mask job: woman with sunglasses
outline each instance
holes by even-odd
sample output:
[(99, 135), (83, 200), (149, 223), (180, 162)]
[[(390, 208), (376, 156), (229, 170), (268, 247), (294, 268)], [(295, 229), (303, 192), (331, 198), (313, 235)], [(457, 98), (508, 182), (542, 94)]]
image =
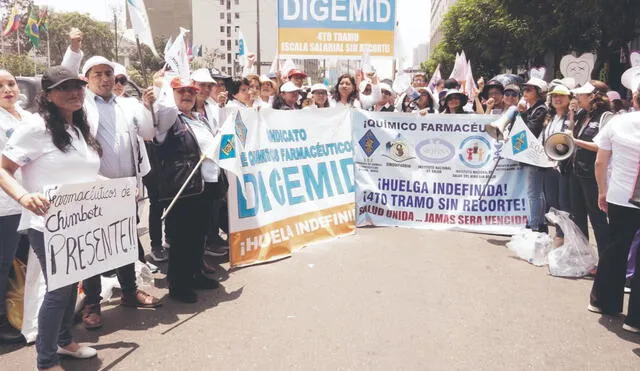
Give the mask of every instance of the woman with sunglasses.
[[(202, 264), (203, 250), (214, 201), (226, 195), (226, 183), (220, 181), (220, 170), (211, 158), (213, 151), (215, 133), (204, 116), (194, 111), (198, 89), (193, 80), (176, 77), (169, 82), (171, 90), (163, 89), (156, 106), (158, 123), (155, 139), (156, 143), (158, 187), (159, 199), (169, 202), (177, 195), (179, 189), (186, 183), (186, 188), (168, 213), (165, 221), (169, 238), (177, 247), (170, 250), (168, 271), (169, 293), (173, 299), (188, 303), (194, 303), (198, 300), (194, 289), (215, 289), (219, 286), (218, 282), (205, 276), (202, 272)], [(155, 85), (164, 85), (163, 72), (156, 75)], [(188, 183), (189, 176), (199, 164), (200, 168)]]
[[(12, 198), (22, 206), (22, 213), (18, 230), (26, 234), (46, 276), (47, 267), (44, 236), (44, 216), (49, 207), (49, 200), (41, 193), (46, 185), (90, 182), (98, 179), (101, 151), (100, 145), (91, 133), (83, 106), (85, 81), (78, 78), (77, 74), (61, 66), (46, 69), (41, 82), (43, 91), (39, 99), (39, 114), (32, 116), (27, 124), (16, 129), (3, 150), (0, 172), (0, 187)], [(71, 332), (77, 293), (77, 283), (46, 292), (38, 317), (38, 333), (36, 341), (37, 365), (40, 370), (63, 370), (59, 364), (59, 355), (65, 355), (77, 358), (90, 358), (97, 354), (95, 349), (80, 345), (72, 340)], [(21, 183), (16, 180), (15, 173), (20, 168), (22, 175)]]
[(510, 107), (514, 106), (515, 107), (518, 103), (520, 99), (520, 93), (521, 91), (519, 86), (515, 84), (509, 84), (505, 86), (503, 97), (503, 110), (506, 111)]
[[(17, 230), (20, 220), (21, 206), (0, 189), (0, 343), (16, 343), (24, 341), (21, 333), (10, 324), (6, 316), (5, 293), (13, 259), (19, 244), (19, 234)], [(5, 70), (0, 70), (0, 152), (4, 148), (8, 140), (19, 127), (25, 124), (31, 113), (24, 110), (17, 104), (20, 94), (20, 90), (17, 82), (12, 74)]]

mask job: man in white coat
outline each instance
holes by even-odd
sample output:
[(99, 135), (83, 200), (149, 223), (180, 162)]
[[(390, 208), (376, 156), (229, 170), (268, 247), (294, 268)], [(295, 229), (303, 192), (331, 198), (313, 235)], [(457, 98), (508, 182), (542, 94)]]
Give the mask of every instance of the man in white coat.
[[(86, 61), (82, 68), (82, 75), (88, 82), (86, 90), (84, 106), (89, 124), (103, 151), (100, 168), (100, 174), (108, 178), (135, 177), (139, 187), (141, 187), (141, 179), (150, 169), (148, 157), (142, 139), (151, 140), (156, 133), (150, 111), (139, 105), (139, 109), (132, 109), (132, 105), (124, 105), (113, 92), (115, 82), (114, 65), (104, 57), (94, 56)], [(134, 264), (129, 264), (116, 270), (122, 291), (122, 306), (150, 308), (160, 306), (160, 300), (137, 288)], [(101, 280), (99, 275), (85, 280), (83, 284), (86, 297), (83, 309), (83, 323), (86, 329), (101, 328), (100, 305)], [(63, 57), (62, 65), (77, 72), (83, 57), (81, 49), (82, 41), (82, 32), (74, 27), (70, 33), (71, 44)], [(142, 99), (148, 107), (155, 99), (151, 90), (146, 90)], [(139, 250), (143, 248), (138, 240)]]

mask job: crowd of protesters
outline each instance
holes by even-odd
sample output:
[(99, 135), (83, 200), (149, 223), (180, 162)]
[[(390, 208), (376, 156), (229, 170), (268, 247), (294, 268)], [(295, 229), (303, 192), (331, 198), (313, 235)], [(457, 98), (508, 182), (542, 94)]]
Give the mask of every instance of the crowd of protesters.
[[(46, 270), (42, 221), (50, 202), (41, 192), (44, 185), (133, 177), (138, 181), (139, 195), (149, 195), (150, 258), (156, 263), (168, 261), (169, 296), (175, 300), (191, 304), (198, 300), (197, 290), (214, 290), (220, 285), (210, 274), (216, 272), (202, 257), (228, 255), (227, 177), (215, 162), (201, 154), (211, 152), (221, 125), (225, 120), (225, 107), (289, 110), (340, 107), (385, 112), (402, 112), (422, 115), (441, 114), (502, 114), (514, 106), (531, 132), (543, 142), (555, 133), (568, 133), (576, 143), (575, 154), (554, 168), (523, 167), (528, 185), (529, 215), (527, 228), (548, 233), (544, 213), (551, 207), (569, 212), (581, 231), (589, 237), (588, 220), (593, 228), (600, 257), (588, 309), (595, 312), (616, 315), (622, 311), (629, 248), (640, 223), (640, 209), (628, 201), (637, 180), (640, 151), (640, 79), (626, 79), (633, 96), (632, 108), (624, 104), (618, 92), (610, 91), (604, 82), (592, 80), (578, 87), (568, 79), (547, 82), (534, 77), (522, 84), (491, 79), (485, 84), (481, 81), (474, 97), (468, 97), (455, 79), (437, 81), (428, 87), (426, 74), (414, 74), (410, 87), (395, 92), (393, 80), (381, 80), (374, 72), (339, 75), (334, 86), (311, 82), (304, 70), (293, 69), (285, 73), (259, 76), (248, 71), (241, 77), (227, 76), (214, 69), (197, 69), (187, 79), (162, 70), (153, 75), (153, 85), (144, 90), (140, 100), (128, 96), (125, 87), (130, 77), (123, 66), (96, 55), (86, 59), (82, 52), (82, 32), (73, 28), (62, 65), (48, 69), (42, 77), (42, 92), (36, 114), (26, 112), (17, 104), (20, 92), (14, 76), (8, 71), (0, 70), (0, 143), (1, 149), (0, 190), (0, 339), (4, 342), (22, 341), (20, 333), (8, 324), (3, 300), (9, 271), (21, 234), (25, 234), (38, 259), (42, 270)], [(77, 283), (47, 292), (38, 317), (40, 324), (36, 344), (38, 369), (60, 370), (59, 355), (83, 358), (96, 356), (96, 349), (74, 343), (70, 332), (77, 292)], [(151, 309), (162, 305), (161, 301), (136, 286), (134, 263), (115, 270), (122, 292), (121, 305)], [(81, 321), (88, 330), (102, 327), (100, 305), (101, 279), (98, 275), (82, 282), (85, 294)], [(624, 329), (640, 333), (640, 291), (640, 275), (634, 275), (629, 282), (631, 296)], [(163, 224), (161, 214), (185, 183), (186, 187)], [(555, 245), (563, 245), (563, 232), (556, 227)], [(201, 165), (200, 171), (187, 182), (190, 170)], [(138, 240), (140, 260), (145, 261), (144, 247)]]

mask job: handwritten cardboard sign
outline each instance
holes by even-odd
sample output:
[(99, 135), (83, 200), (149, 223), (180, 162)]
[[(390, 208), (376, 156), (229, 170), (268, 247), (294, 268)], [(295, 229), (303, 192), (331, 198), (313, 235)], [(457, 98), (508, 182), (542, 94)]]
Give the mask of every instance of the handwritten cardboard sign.
[(51, 201), (51, 206), (44, 218), (44, 234), (47, 268), (48, 290), (54, 290), (96, 275), (134, 262), (138, 256), (135, 197), (136, 193), (135, 178), (123, 178), (96, 182), (46, 187), (45, 193)]

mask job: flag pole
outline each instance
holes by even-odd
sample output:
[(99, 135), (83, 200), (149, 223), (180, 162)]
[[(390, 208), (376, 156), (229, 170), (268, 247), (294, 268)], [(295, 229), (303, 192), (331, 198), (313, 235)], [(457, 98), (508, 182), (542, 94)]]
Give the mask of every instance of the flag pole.
[(47, 32), (47, 66), (50, 67), (51, 67), (50, 50), (50, 34), (47, 27), (46, 34)]
[(19, 30), (16, 30), (16, 38), (17, 50), (19, 56), (21, 53), (19, 38)]
[[(141, 67), (142, 75), (144, 82), (147, 87), (152, 86), (150, 85), (148, 77), (145, 64), (143, 58), (140, 41), (139, 42), (139, 38), (136, 34), (136, 43)], [(155, 127), (157, 126), (156, 121), (155, 113), (154, 111), (153, 104), (151, 104), (150, 110), (152, 118), (153, 126)]]

